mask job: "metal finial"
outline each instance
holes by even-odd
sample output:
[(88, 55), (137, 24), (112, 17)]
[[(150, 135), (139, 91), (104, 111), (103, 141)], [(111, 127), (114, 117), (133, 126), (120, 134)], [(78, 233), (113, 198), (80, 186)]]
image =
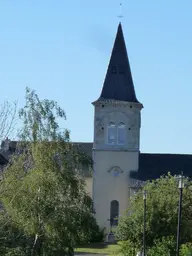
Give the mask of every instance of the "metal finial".
[(118, 16), (119, 19), (121, 20), (123, 18), (122, 9), (122, 3), (120, 3), (120, 12)]

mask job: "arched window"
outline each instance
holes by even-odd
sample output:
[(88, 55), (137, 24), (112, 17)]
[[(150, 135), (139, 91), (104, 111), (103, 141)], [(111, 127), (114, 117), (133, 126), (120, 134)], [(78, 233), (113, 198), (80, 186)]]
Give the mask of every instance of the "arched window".
[(108, 126), (108, 134), (107, 138), (108, 144), (115, 144), (116, 142), (116, 128), (114, 123), (110, 123)]
[(110, 209), (110, 219), (111, 223), (113, 226), (118, 225), (119, 209), (119, 202), (117, 200), (113, 200), (112, 202), (111, 200)]
[(120, 145), (124, 145), (125, 143), (125, 124), (124, 123), (120, 123), (118, 126), (117, 132), (117, 136), (118, 144)]

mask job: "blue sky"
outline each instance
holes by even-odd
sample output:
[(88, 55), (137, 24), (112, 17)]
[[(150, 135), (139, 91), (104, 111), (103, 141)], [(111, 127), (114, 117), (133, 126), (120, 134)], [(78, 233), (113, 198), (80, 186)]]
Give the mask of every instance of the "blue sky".
[[(0, 0), (0, 81), (1, 95), (0, 104), (5, 98), (11, 101), (18, 100), (20, 108), (24, 104), (25, 86), (35, 89), (41, 98), (55, 99), (65, 109), (68, 119), (63, 125), (71, 130), (71, 140), (76, 141), (93, 141), (93, 107), (90, 103), (99, 97), (118, 25), (119, 1), (115, 0), (99, 0), (95, 1), (81, 0), (72, 1), (58, 0), (35, 0), (31, 1), (21, 0)], [(123, 18), (122, 23), (135, 86), (138, 99), (143, 103), (141, 137), (141, 152), (192, 153), (192, 48), (192, 35), (191, 31), (192, 23), (192, 1), (167, 0), (155, 1), (150, 0), (142, 1), (127, 1), (123, 0)]]

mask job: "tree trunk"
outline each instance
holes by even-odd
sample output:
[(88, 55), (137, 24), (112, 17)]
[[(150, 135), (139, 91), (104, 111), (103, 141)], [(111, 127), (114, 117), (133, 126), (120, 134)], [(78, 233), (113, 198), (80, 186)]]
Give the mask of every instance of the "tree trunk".
[(33, 245), (32, 256), (38, 256), (42, 255), (43, 240), (41, 237), (40, 239), (37, 233), (35, 236), (34, 244)]
[(69, 247), (68, 252), (68, 256), (74, 256), (74, 249), (71, 247)]

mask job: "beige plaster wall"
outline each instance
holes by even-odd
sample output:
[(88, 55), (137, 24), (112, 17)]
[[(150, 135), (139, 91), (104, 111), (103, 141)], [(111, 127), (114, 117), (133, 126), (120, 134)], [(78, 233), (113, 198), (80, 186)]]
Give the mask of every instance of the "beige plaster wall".
[[(140, 115), (141, 105), (128, 103), (124, 104), (120, 102), (110, 103), (101, 103), (96, 104), (95, 108), (94, 125), (94, 149), (114, 149), (135, 151), (139, 151), (140, 129), (141, 124)], [(117, 126), (121, 121), (125, 124), (126, 128), (126, 140), (124, 145), (107, 145), (107, 127), (110, 122), (114, 122)]]
[[(117, 200), (119, 203), (120, 211), (120, 215), (124, 214), (128, 207), (129, 189), (129, 174), (131, 170), (138, 170), (138, 152), (116, 151), (100, 151), (96, 150), (93, 152), (94, 162), (94, 172), (93, 177), (94, 181), (93, 188), (93, 195), (94, 205), (96, 212), (96, 218), (100, 227), (104, 227), (109, 228), (109, 221), (107, 221), (110, 217), (110, 202), (113, 200)], [(114, 177), (110, 171), (113, 166), (119, 167), (123, 171), (118, 177)]]
[[(105, 227), (108, 229), (110, 225), (108, 220), (110, 217), (110, 204), (112, 200), (117, 200), (119, 203), (120, 216), (124, 214), (128, 207), (130, 195), (130, 171), (138, 171), (138, 161), (140, 142), (141, 112), (142, 104), (125, 102), (112, 100), (99, 100), (93, 103), (95, 108), (94, 123), (94, 134), (93, 157), (93, 199), (96, 212), (96, 218), (101, 228)], [(109, 145), (107, 140), (108, 134), (108, 126), (111, 121), (118, 127), (119, 123), (123, 122), (125, 125), (125, 141), (124, 145), (113, 144), (115, 145)], [(120, 169), (122, 173), (116, 178), (110, 171), (114, 166)]]

